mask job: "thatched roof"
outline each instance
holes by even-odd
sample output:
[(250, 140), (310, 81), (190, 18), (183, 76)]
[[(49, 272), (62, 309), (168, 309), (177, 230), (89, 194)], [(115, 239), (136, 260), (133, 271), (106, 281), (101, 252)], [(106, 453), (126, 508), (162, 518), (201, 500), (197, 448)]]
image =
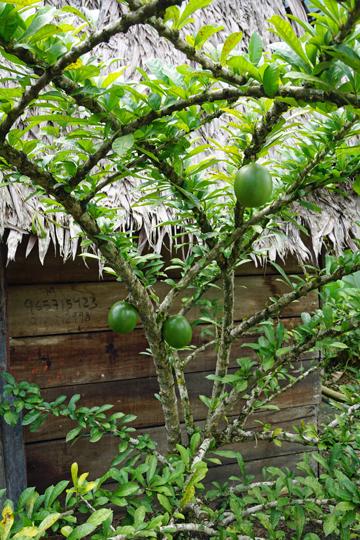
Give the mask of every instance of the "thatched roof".
[[(42, 263), (51, 242), (62, 258), (75, 257), (78, 247), (78, 227), (63, 214), (52, 215), (51, 220), (43, 216), (40, 202), (29, 194), (31, 189), (19, 184), (0, 188), (0, 239), (6, 233), (9, 261), (15, 258), (17, 248), (24, 237), (28, 238), (28, 253), (36, 244)], [(259, 240), (259, 246), (269, 250), (269, 256), (272, 260), (278, 255), (283, 257), (292, 252), (301, 262), (318, 255), (324, 242), (328, 242), (337, 254), (347, 247), (354, 248), (353, 237), (359, 237), (360, 229), (356, 224), (360, 217), (360, 199), (351, 194), (346, 202), (340, 197), (322, 194), (315, 199), (322, 212), (315, 215), (302, 207), (295, 207), (299, 220), (310, 229), (312, 240), (312, 250), (304, 244), (298, 229), (294, 225), (284, 224), (282, 234), (275, 234)], [(226, 34), (242, 29), (246, 40), (256, 29), (268, 44), (272, 38), (267, 29), (266, 20), (275, 13), (283, 15), (290, 12), (302, 19), (305, 15), (303, 4), (300, 0), (231, 0), (215, 0), (211, 6), (198, 14), (197, 25), (213, 23), (224, 25)], [(171, 210), (166, 206), (133, 205), (137, 197), (136, 180), (129, 178), (108, 188), (108, 204), (118, 208), (118, 228), (140, 231), (141, 243), (149, 243), (159, 251), (164, 239), (171, 232), (169, 227), (156, 228), (159, 223), (171, 220)], [(115, 38), (107, 45), (102, 45), (98, 51), (102, 58), (121, 58), (122, 65), (128, 65), (127, 77), (135, 77), (135, 66), (143, 66), (150, 58), (159, 57), (171, 64), (179, 65), (185, 61), (184, 56), (165, 40), (159, 38), (154, 30), (146, 26), (132, 28), (127, 35)], [(60, 5), (67, 4), (88, 9), (98, 9), (98, 27), (118, 17), (122, 7), (116, 0), (79, 0), (68, 2), (54, 0), (49, 3)], [(206, 127), (208, 137), (218, 131), (218, 120)], [(35, 214), (37, 221), (37, 229), (42, 229), (42, 234), (37, 237), (31, 233)]]

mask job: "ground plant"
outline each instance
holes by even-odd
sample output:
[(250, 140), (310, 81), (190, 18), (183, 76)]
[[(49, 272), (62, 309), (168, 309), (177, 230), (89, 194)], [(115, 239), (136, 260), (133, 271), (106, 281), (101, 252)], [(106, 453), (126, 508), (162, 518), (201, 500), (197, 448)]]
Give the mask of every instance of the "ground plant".
[[(345, 400), (337, 405), (332, 420), (325, 425), (303, 424), (291, 430), (260, 423), (256, 429), (248, 429), (247, 420), (252, 414), (276, 409), (275, 398), (330, 362), (342, 351), (355, 351), (359, 342), (360, 302), (359, 285), (360, 251), (356, 249), (339, 255), (329, 253), (322, 265), (304, 265), (302, 275), (288, 276), (280, 264), (274, 265), (289, 292), (269, 298), (265, 308), (234, 323), (235, 271), (243, 264), (268, 257), (258, 240), (284, 234), (284, 224), (292, 223), (307, 235), (295, 208), (303, 207), (317, 215), (316, 195), (324, 191), (345, 198), (360, 194), (359, 168), (360, 92), (359, 0), (311, 0), (308, 22), (274, 15), (268, 22), (275, 41), (267, 51), (256, 32), (245, 42), (240, 31), (227, 36), (217, 25), (193, 26), (197, 10), (206, 8), (212, 0), (125, 0), (122, 17), (99, 29), (88, 13), (71, 6), (57, 8), (31, 0), (0, 3), (0, 43), (2, 86), (0, 92), (0, 167), (4, 184), (22, 183), (44, 203), (46, 220), (63, 212), (78, 226), (83, 256), (98, 258), (101, 266), (127, 287), (128, 297), (115, 299), (109, 315), (109, 325), (115, 332), (130, 333), (140, 319), (156, 369), (169, 451), (161, 454), (154, 441), (130, 427), (134, 416), (111, 412), (111, 403), (89, 408), (82, 405), (78, 395), (46, 402), (37, 386), (6, 374), (0, 412), (10, 425), (19, 421), (35, 430), (51, 415), (68, 417), (75, 423), (67, 438), (69, 443), (86, 434), (94, 444), (106, 435), (118, 438), (118, 450), (110, 467), (100, 479), (72, 464), (70, 481), (64, 480), (40, 494), (29, 486), (16, 501), (4, 501), (0, 531), (1, 540), (62, 536), (71, 540), (85, 538), (122, 540), (135, 538), (292, 539), (316, 540), (323, 537), (348, 539), (360, 537), (360, 468), (359, 385), (355, 379), (341, 389)], [(134, 177), (139, 204), (166, 205), (172, 210), (171, 224), (173, 251), (170, 258), (154, 250), (139, 251), (139, 234), (116, 227), (118, 210), (107, 203), (107, 188), (120, 185), (125, 177)], [(138, 70), (138, 79), (127, 80), (125, 68), (102, 62), (100, 45), (140, 24), (147, 24), (184, 54), (184, 64), (170, 67), (159, 59)], [(241, 454), (226, 447), (236, 442), (266, 440), (278, 446), (289, 442), (312, 448), (294, 471), (270, 466), (259, 481), (248, 474)], [(216, 354), (211, 394), (199, 396), (209, 412), (201, 426), (194, 419), (184, 372), (206, 350)], [(311, 313), (303, 312), (301, 323), (290, 329), (278, 319), (285, 307), (318, 289), (322, 306)], [(230, 458), (238, 461), (238, 474), (213, 485), (207, 480), (210, 467)], [(199, 347), (193, 346), (190, 310), (195, 304), (209, 339)], [(223, 138), (204, 138), (202, 128), (219, 119)], [(222, 305), (208, 305), (203, 296), (212, 287), (221, 288)], [(235, 342), (250, 335), (246, 351), (233, 362), (232, 351)], [(168, 293), (160, 299), (155, 284), (165, 282)], [(223, 32), (222, 47), (213, 46), (212, 35)], [(34, 230), (41, 236), (41, 220), (34, 215)], [(171, 310), (180, 297), (181, 303), (177, 314)], [(300, 362), (310, 352), (314, 362)]]

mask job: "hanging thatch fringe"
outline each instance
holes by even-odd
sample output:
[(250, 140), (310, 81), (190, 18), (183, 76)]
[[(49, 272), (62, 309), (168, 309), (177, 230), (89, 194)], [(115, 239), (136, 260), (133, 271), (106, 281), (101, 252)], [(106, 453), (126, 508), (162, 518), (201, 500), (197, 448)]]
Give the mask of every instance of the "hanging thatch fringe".
[[(312, 247), (305, 245), (298, 229), (292, 224), (284, 223), (281, 229), (260, 239), (256, 247), (259, 253), (258, 261), (267, 257), (273, 260), (278, 256), (284, 258), (289, 252), (303, 262), (318, 256), (324, 243), (328, 244), (336, 254), (348, 247), (355, 248), (353, 238), (359, 237), (360, 229), (356, 223), (360, 218), (360, 199), (349, 193), (349, 199), (322, 193), (316, 197), (316, 203), (321, 209), (321, 213), (316, 215), (300, 206), (295, 206), (299, 221), (310, 230)], [(43, 262), (50, 244), (54, 245), (55, 250), (63, 259), (74, 258), (78, 250), (79, 230), (70, 218), (60, 213), (44, 216), (43, 209), (38, 199), (31, 196), (30, 188), (22, 185), (14, 185), (0, 188), (0, 239), (7, 230), (8, 260), (13, 260), (24, 236), (28, 237), (27, 254), (37, 245), (40, 261)], [(153, 206), (137, 204), (137, 180), (128, 178), (107, 189), (107, 205), (118, 208), (116, 225), (118, 230), (131, 230), (139, 233), (139, 243), (142, 248), (148, 244), (159, 253), (164, 242), (171, 248), (171, 226), (158, 227), (160, 223), (169, 221), (173, 217), (170, 208), (164, 205)], [(301, 0), (264, 0), (260, 2), (253, 0), (215, 0), (210, 7), (199, 13), (196, 26), (212, 22), (225, 27), (224, 34), (216, 38), (222, 40), (225, 34), (242, 29), (246, 41), (253, 31), (257, 30), (268, 44), (271, 39), (266, 21), (274, 13), (285, 15), (289, 10), (299, 18), (304, 18), (305, 12)], [(97, 50), (102, 59), (121, 58), (121, 65), (128, 65), (126, 77), (136, 77), (136, 66), (142, 66), (151, 58), (161, 56), (162, 60), (177, 65), (185, 61), (184, 55), (164, 40), (159, 38), (154, 30), (145, 25), (131, 29), (127, 35), (112, 39), (109, 44), (103, 44)], [(62, 5), (67, 4), (89, 10), (99, 10), (93, 14), (98, 17), (97, 25), (101, 26), (117, 17), (123, 8), (116, 0), (77, 0), (70, 2), (62, 0), (51, 0), (52, 4)], [(219, 133), (219, 120), (206, 127), (206, 137)]]

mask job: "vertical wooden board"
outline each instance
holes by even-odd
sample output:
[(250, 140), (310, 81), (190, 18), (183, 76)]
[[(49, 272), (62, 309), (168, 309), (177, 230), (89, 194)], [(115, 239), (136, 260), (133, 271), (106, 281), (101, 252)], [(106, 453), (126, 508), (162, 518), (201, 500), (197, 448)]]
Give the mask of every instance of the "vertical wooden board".
[[(26, 472), (24, 446), (22, 432), (22, 427), (18, 425), (14, 427), (10, 426), (1, 418), (0, 425), (0, 488), (6, 488), (6, 496), (16, 501), (21, 492), (26, 486)], [(8, 368), (8, 346), (7, 323), (6, 296), (6, 292), (4, 274), (4, 261), (1, 244), (0, 246), (0, 373)], [(2, 395), (4, 382), (0, 376), (0, 389)]]
[[(90, 471), (91, 479), (101, 476), (109, 466), (116, 455), (118, 442), (116, 438), (107, 436), (94, 445), (84, 437), (79, 439), (73, 444), (67, 444), (62, 440), (27, 444), (28, 473), (30, 484), (42, 489), (51, 483), (70, 478), (70, 466), (75, 461), (79, 463), (80, 472)], [(277, 447), (271, 443), (263, 441), (256, 442), (247, 442), (242, 445), (237, 445), (236, 449), (241, 451), (245, 461), (251, 466), (253, 461), (273, 457), (284, 456), (286, 462), (289, 454), (294, 453), (298, 454), (302, 449), (301, 445), (295, 444), (285, 444), (281, 447)], [(287, 410), (272, 413), (272, 419), (276, 425), (281, 425), (290, 429), (292, 425), (297, 424), (302, 420), (313, 421), (314, 408), (309, 406), (291, 411)], [(166, 452), (166, 438), (164, 428), (150, 428), (139, 431), (148, 435), (156, 441), (160, 452)], [(266, 422), (270, 417), (269, 413), (258, 414), (257, 419)], [(234, 465), (228, 463), (224, 465), (224, 470)], [(254, 420), (248, 427), (255, 428)], [(38, 472), (41, 468), (42, 473), (39, 477)], [(311, 415), (303, 418), (302, 414)], [(258, 430), (259, 424), (256, 424)]]
[[(95, 331), (108, 329), (107, 320), (108, 308), (117, 300), (126, 298), (126, 292), (124, 286), (114, 282), (108, 283), (80, 283), (67, 285), (31, 286), (17, 286), (9, 287), (9, 336), (14, 337), (48, 335)], [(236, 277), (235, 287), (236, 291), (235, 304), (235, 321), (263, 308), (270, 298), (288, 290), (275, 276)], [(299, 302), (294, 302), (283, 310), (282, 316), (287, 317), (299, 316), (301, 312), (314, 310), (318, 305), (317, 294), (313, 292)], [(220, 293), (218, 289), (211, 289), (205, 298), (220, 300)], [(157, 289), (158, 294), (162, 299), (169, 287), (161, 283)], [(194, 321), (199, 315), (199, 311), (194, 309), (189, 312), (189, 319)], [(173, 306), (174, 313), (178, 311), (181, 305), (180, 297)]]

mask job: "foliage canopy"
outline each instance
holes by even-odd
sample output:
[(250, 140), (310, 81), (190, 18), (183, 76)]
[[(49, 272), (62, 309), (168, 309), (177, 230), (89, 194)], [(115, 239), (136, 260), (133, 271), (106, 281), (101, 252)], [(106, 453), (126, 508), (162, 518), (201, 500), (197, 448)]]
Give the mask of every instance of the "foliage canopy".
[[(53, 530), (72, 540), (83, 538), (204, 538), (286, 538), (282, 525), (284, 519), (294, 539), (316, 540), (320, 536), (306, 529), (320, 524), (325, 535), (336, 534), (345, 539), (359, 537), (360, 520), (358, 387), (345, 387), (346, 403), (328, 426), (302, 425), (291, 432), (263, 424), (258, 431), (246, 429), (247, 418), (253, 413), (276, 408), (272, 400), (307, 376), (359, 337), (360, 301), (358, 278), (360, 251), (329, 257), (325, 269), (307, 266), (302, 276), (288, 276), (280, 265), (274, 265), (290, 291), (269, 301), (265, 308), (235, 323), (234, 318), (234, 274), (238, 266), (263, 253), (256, 251), (256, 239), (282, 233), (282, 224), (294, 221), (305, 236), (308, 232), (296, 219), (293, 202), (315, 212), (319, 211), (311, 195), (324, 189), (345, 196), (359, 192), (359, 112), (360, 108), (359, 1), (312, 0), (313, 11), (308, 21), (295, 20), (304, 30), (299, 38), (290, 22), (274, 14), (269, 23), (279, 41), (265, 51), (260, 36), (253, 33), (244, 53), (241, 31), (228, 35), (219, 49), (212, 46), (211, 37), (222, 29), (208, 24), (194, 33), (191, 24), (198, 9), (206, 8), (212, 0), (190, 0), (181, 6), (179, 0), (125, 1), (128, 11), (118, 20), (99, 30), (88, 15), (71, 6), (58, 9), (29, 0), (0, 4), (0, 52), (2, 56), (0, 102), (0, 166), (6, 184), (26, 184), (44, 201), (48, 217), (60, 211), (71, 216), (79, 228), (84, 255), (100, 258), (107, 270), (127, 286), (130, 301), (139, 313), (156, 369), (170, 452), (162, 456), (151, 439), (133, 434), (130, 415), (109, 412), (108, 404), (90, 409), (78, 406), (79, 395), (46, 403), (35, 385), (15, 381), (9, 374), (0, 410), (7, 422), (14, 424), (22, 414), (22, 423), (35, 429), (51, 414), (69, 417), (76, 423), (68, 435), (69, 442), (86, 433), (94, 444), (106, 434), (120, 438), (118, 452), (109, 471), (93, 482), (73, 464), (71, 485), (64, 480), (41, 495), (32, 488), (25, 489), (15, 507), (7, 500), (0, 528), (3, 539), (41, 538)], [(106, 187), (119, 184), (127, 175), (138, 179), (138, 203), (155, 205), (165, 200), (173, 212), (174, 242), (186, 255), (167, 260), (163, 253), (139, 253), (137, 234), (116, 228), (117, 210), (108, 206)], [(125, 67), (109, 65), (96, 58), (98, 45), (142, 22), (150, 25), (192, 61), (179, 66), (169, 66), (157, 59), (138, 71), (138, 81), (127, 80)], [(221, 447), (232, 442), (265, 439), (279, 445), (289, 442), (315, 447), (313, 458), (322, 468), (318, 477), (308, 457), (298, 466), (303, 475), (270, 467), (267, 481), (256, 483), (246, 472), (241, 454)], [(210, 338), (205, 345), (178, 353), (164, 340), (163, 328), (175, 299), (186, 292), (179, 315), (185, 315), (194, 304), (200, 307), (199, 323), (206, 323)], [(186, 367), (200, 353), (213, 347), (217, 357), (211, 396), (199, 396), (209, 411), (204, 427), (195, 424), (184, 374)], [(271, 202), (258, 209), (240, 207), (233, 192), (234, 177), (241, 166), (256, 161), (270, 171), (275, 183)], [(277, 319), (283, 308), (319, 288), (323, 306), (313, 313), (303, 313), (301, 324), (290, 330)], [(205, 491), (208, 466), (229, 458), (238, 460), (239, 476)], [(254, 355), (238, 357), (235, 369), (229, 369), (233, 343), (251, 331), (259, 339), (248, 344)], [(221, 117), (223, 140), (198, 137), (203, 126)], [(213, 286), (222, 288), (222, 306), (210, 305), (202, 296)], [(309, 351), (322, 354), (320, 362), (305, 366), (298, 360)], [(170, 287), (166, 296), (159, 299), (153, 286), (161, 280)], [(34, 217), (34, 228), (41, 235), (40, 220)], [(181, 277), (176, 281), (169, 271), (177, 269)], [(113, 520), (113, 508), (120, 514)]]

